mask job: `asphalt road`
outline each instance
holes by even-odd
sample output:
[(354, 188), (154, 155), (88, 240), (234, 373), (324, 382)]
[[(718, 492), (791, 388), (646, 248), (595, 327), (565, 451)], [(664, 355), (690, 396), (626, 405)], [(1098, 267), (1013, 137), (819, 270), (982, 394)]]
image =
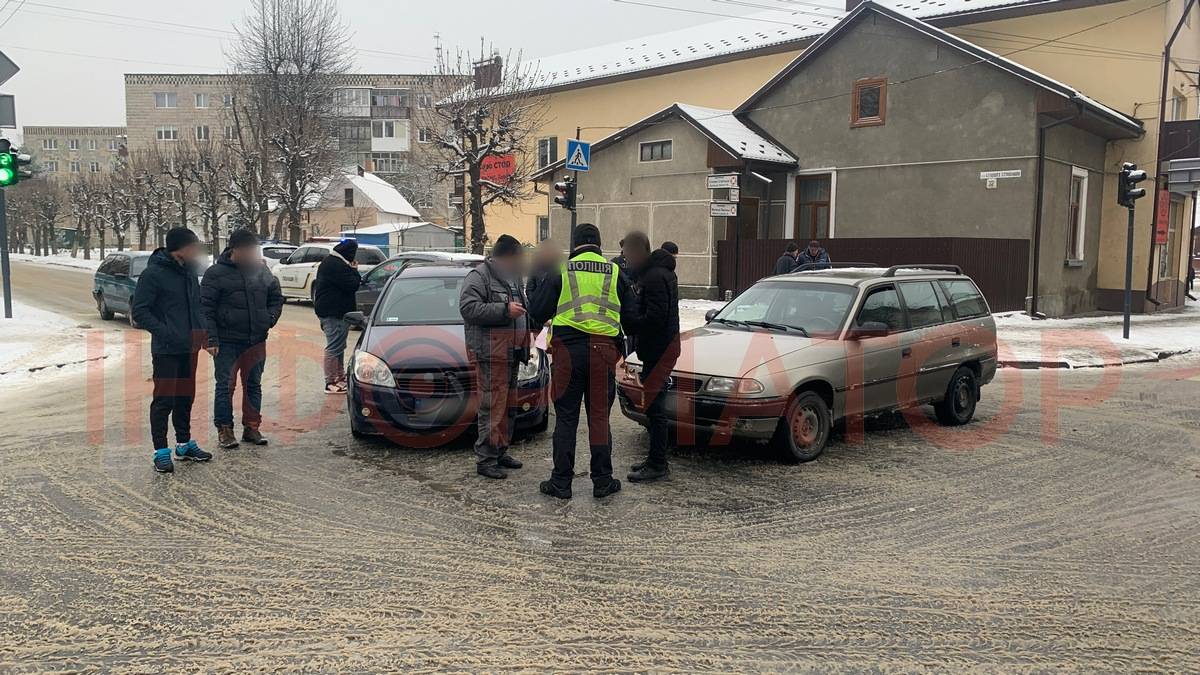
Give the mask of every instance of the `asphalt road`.
[[(319, 394), (313, 368), (288, 374), (278, 355), (268, 368), (268, 387), (276, 401), (269, 447), (219, 452), (209, 465), (181, 465), (172, 477), (153, 474), (143, 428), (145, 392), (119, 372), (106, 374), (102, 394), (72, 376), (0, 396), (0, 670), (67, 670), (550, 671), (1043, 670), (1184, 672), (1200, 670), (1200, 410), (1200, 359), (1100, 372), (1006, 372), (985, 391), (978, 422), (952, 431), (891, 417), (839, 438), (818, 462), (792, 467), (759, 446), (687, 449), (674, 453), (672, 480), (594, 501), (581, 477), (575, 499), (565, 503), (541, 497), (535, 488), (551, 468), (547, 437), (514, 449), (527, 466), (503, 483), (476, 478), (469, 446), (414, 451), (350, 438), (341, 404)], [(76, 271), (29, 271), (18, 269), (18, 297), (47, 307), (87, 313)], [(645, 433), (621, 419), (614, 425), (617, 465), (627, 467), (645, 447)], [(287, 320), (304, 321), (308, 307), (289, 307)], [(206, 409), (198, 404), (195, 425), (205, 427)]]

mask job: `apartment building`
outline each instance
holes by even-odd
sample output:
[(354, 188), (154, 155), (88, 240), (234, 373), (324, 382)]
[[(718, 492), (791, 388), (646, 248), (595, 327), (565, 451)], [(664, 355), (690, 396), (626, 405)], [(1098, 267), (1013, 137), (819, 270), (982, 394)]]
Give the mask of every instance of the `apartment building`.
[[(422, 109), (429, 109), (446, 88), (438, 87), (438, 79), (427, 75), (383, 74), (346, 74), (337, 101), (342, 118), (335, 133), (346, 166), (360, 166), (397, 185), (427, 220), (441, 224), (461, 223), (459, 207), (451, 203), (452, 182), (434, 180), (430, 167), (436, 159), (428, 135), (416, 126)], [(230, 111), (236, 75), (134, 73), (125, 75), (126, 116), (130, 149), (135, 151), (187, 140), (217, 141), (234, 137)]]
[(23, 131), (23, 150), (32, 156), (34, 171), (40, 174), (64, 179), (91, 174), (98, 174), (109, 171), (126, 144), (126, 128), (101, 126), (24, 126)]

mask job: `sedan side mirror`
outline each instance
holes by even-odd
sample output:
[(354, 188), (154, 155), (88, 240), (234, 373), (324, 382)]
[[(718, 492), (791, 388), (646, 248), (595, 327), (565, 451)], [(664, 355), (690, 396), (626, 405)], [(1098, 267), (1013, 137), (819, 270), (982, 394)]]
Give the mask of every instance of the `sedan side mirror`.
[(365, 329), (367, 324), (367, 320), (364, 313), (360, 311), (355, 311), (344, 314), (344, 319), (353, 327), (360, 329)]
[(721, 310), (716, 309), (712, 309), (707, 311), (705, 315), (705, 322), (710, 322), (714, 320)]
[(868, 321), (851, 328), (848, 334), (849, 339), (858, 340), (877, 337), (884, 337), (890, 334), (890, 330), (887, 324), (880, 322)]

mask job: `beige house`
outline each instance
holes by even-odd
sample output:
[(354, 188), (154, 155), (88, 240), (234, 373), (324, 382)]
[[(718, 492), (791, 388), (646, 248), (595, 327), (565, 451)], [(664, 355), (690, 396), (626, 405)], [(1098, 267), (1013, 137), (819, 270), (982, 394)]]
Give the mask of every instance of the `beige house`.
[(397, 188), (376, 174), (358, 168), (354, 171), (345, 173), (331, 180), (318, 203), (303, 213), (309, 236), (331, 236), (343, 232), (350, 232), (383, 224), (400, 224), (422, 222), (421, 214), (414, 208)]

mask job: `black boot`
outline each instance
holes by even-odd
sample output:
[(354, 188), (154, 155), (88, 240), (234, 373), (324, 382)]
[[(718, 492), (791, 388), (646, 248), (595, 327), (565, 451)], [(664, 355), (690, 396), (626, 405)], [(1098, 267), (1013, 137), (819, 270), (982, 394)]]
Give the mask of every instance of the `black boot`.
[(477, 465), (477, 473), (482, 476), (492, 479), (507, 479), (507, 474), (499, 465)]
[(621, 482), (616, 479), (611, 479), (609, 483), (605, 486), (593, 486), (593, 496), (598, 499), (606, 497), (621, 491)]
[(523, 463), (510, 455), (506, 453), (506, 454), (500, 456), (497, 461), (500, 466), (507, 469), (522, 469)]
[(572, 498), (572, 492), (570, 487), (561, 487), (550, 481), (544, 481), (540, 483), (539, 491), (543, 494), (560, 499), (566, 500)]
[(632, 482), (651, 482), (665, 478), (670, 475), (670, 471), (668, 467), (655, 467), (647, 463), (643, 463), (626, 477)]

